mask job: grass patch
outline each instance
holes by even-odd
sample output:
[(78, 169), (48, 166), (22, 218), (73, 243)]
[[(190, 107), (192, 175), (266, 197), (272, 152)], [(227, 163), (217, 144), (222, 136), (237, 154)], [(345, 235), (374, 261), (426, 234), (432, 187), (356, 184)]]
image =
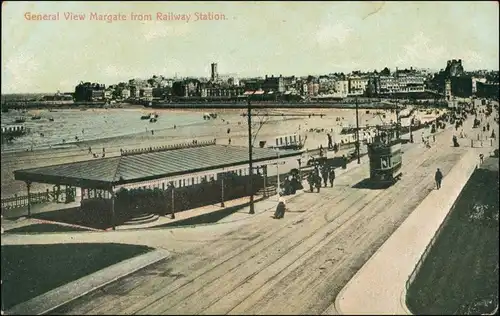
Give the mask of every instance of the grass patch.
[(124, 260), (150, 251), (152, 248), (135, 245), (95, 243), (91, 244), (57, 244), (35, 245), (1, 245), (1, 277), (3, 281), (2, 292), (3, 307), (7, 309), (61, 286), (102, 269)]
[(475, 171), (464, 188), (441, 233), (430, 251), (414, 281), (409, 287), (407, 294), (407, 305), (414, 314), (440, 315), (453, 314), (478, 314), (492, 312), (498, 303), (498, 286), (499, 236), (498, 213), (499, 204), (498, 189), (498, 173), (479, 169)]
[(5, 231), (5, 233), (42, 233), (63, 232), (71, 232), (86, 231), (90, 231), (83, 228), (78, 227), (61, 225), (45, 223), (39, 224), (32, 224), (20, 227), (15, 228)]

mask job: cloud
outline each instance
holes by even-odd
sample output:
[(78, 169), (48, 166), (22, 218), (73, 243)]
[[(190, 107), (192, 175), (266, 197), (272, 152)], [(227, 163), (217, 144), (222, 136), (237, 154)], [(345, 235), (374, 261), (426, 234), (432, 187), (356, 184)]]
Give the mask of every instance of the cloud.
[(19, 53), (15, 55), (11, 58), (5, 63), (6, 77), (4, 80), (7, 81), (5, 85), (9, 87), (24, 86), (29, 86), (35, 84), (34, 80), (35, 74), (39, 72), (39, 64), (36, 59), (34, 54), (29, 53), (20, 51)]
[(483, 59), (480, 54), (477, 51), (469, 50), (462, 55), (458, 57), (458, 58), (463, 60), (464, 66), (467, 69), (478, 69), (482, 67), (483, 63)]
[(345, 71), (349, 71), (359, 69), (357, 68), (361, 67), (361, 64), (353, 61), (349, 61), (351, 62), (341, 63), (329, 63), (328, 66), (340, 70)]
[(436, 46), (431, 44), (431, 39), (427, 37), (421, 32), (411, 39), (409, 43), (403, 46), (403, 51), (397, 54), (397, 58), (396, 65), (400, 66), (419, 65), (425, 65), (437, 61), (446, 60), (448, 56), (447, 50), (444, 46), (440, 45)]
[(340, 45), (346, 42), (350, 38), (353, 31), (351, 28), (342, 22), (338, 22), (338, 23), (321, 27), (316, 34), (316, 40), (319, 45), (324, 46), (335, 46)]
[(144, 37), (147, 42), (161, 38), (172, 37), (179, 37), (184, 36), (188, 34), (190, 30), (189, 23), (179, 24), (174, 25), (176, 26), (169, 25), (165, 25), (165, 23), (159, 22), (149, 22), (144, 32), (143, 33)]

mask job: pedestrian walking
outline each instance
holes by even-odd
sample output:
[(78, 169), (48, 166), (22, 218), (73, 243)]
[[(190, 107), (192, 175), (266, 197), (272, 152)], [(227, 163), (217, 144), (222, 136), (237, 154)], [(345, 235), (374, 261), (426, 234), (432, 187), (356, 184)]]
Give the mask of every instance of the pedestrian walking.
[(484, 154), (481, 153), (479, 156), (480, 160), (480, 164), (483, 164), (484, 160)]
[(328, 133), (327, 135), (328, 139), (328, 148), (330, 151), (333, 147), (332, 137), (331, 134)]
[(435, 177), (436, 187), (438, 191), (440, 189), (443, 177), (443, 175), (439, 168), (437, 168), (437, 170), (435, 174)]
[(329, 171), (329, 181), (332, 188), (333, 186), (333, 185), (335, 178), (335, 172), (333, 167), (331, 167)]
[(88, 152), (90, 155), (92, 152), (92, 150), (90, 146), (89, 145)]
[(328, 168), (325, 163), (322, 169), (322, 178), (324, 183), (324, 187), (328, 187), (327, 186), (329, 175)]

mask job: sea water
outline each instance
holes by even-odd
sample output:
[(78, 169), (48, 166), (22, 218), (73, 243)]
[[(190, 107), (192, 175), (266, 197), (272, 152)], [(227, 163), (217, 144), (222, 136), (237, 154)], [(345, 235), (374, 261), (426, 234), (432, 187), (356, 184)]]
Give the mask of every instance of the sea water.
[[(120, 136), (132, 135), (152, 130), (159, 130), (169, 128), (200, 124), (204, 123), (203, 115), (198, 112), (160, 112), (156, 123), (151, 123), (147, 120), (141, 120), (141, 116), (149, 114), (143, 110), (129, 109), (111, 109), (107, 110), (99, 109), (76, 110), (70, 109), (59, 109), (53, 112), (47, 110), (36, 112), (42, 119), (34, 120), (30, 119), (34, 113), (24, 113), (14, 110), (2, 114), (1, 119), (2, 126), (9, 125), (21, 125), (29, 129), (29, 133), (21, 137), (15, 138), (12, 143), (2, 143), (2, 152), (11, 152), (51, 148), (57, 148), (74, 146), (77, 141), (88, 141)], [(16, 124), (15, 119), (19, 117), (25, 117), (25, 123)], [(53, 121), (48, 120), (53, 117)]]

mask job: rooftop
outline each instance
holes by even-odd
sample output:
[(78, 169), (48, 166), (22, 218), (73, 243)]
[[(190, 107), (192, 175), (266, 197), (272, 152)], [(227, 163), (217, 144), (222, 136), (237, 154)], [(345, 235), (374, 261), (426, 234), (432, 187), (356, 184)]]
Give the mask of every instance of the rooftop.
[[(115, 185), (145, 181), (229, 167), (248, 163), (248, 147), (217, 145), (213, 142), (207, 142), (196, 145), (189, 144), (127, 152), (118, 157), (114, 157), (90, 160), (14, 171), (14, 175), (16, 180), (55, 184), (67, 185), (79, 187), (108, 189)], [(276, 159), (278, 155), (274, 149), (264, 148), (253, 148), (253, 162), (259, 162)], [(300, 155), (300, 151), (289, 150), (280, 152), (280, 157), (282, 158)]]

